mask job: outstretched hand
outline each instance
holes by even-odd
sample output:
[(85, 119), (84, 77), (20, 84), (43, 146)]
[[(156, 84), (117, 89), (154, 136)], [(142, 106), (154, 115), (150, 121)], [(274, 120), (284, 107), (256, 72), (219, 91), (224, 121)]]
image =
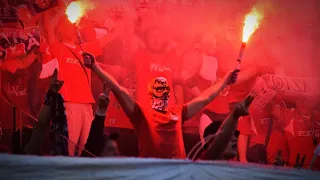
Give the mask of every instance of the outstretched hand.
[(59, 91), (63, 85), (64, 83), (64, 81), (62, 81), (58, 80), (58, 71), (56, 68), (52, 76), (50, 85), (49, 90), (55, 93)]
[(247, 96), (249, 97), (245, 97), (247, 98), (241, 102), (240, 102), (237, 104), (236, 105), (234, 109), (234, 111), (235, 115), (240, 116), (247, 116), (249, 113), (249, 107), (253, 101), (254, 99), (254, 97), (252, 96)]
[(82, 55), (84, 59), (84, 66), (88, 68), (89, 69), (93, 69), (95, 67), (96, 63), (96, 61), (93, 55), (89, 53), (85, 52), (83, 52)]
[(238, 77), (238, 75), (240, 71), (239, 69), (234, 69), (236, 70), (229, 71), (226, 76), (226, 80), (228, 84), (229, 85), (233, 84), (237, 81)]

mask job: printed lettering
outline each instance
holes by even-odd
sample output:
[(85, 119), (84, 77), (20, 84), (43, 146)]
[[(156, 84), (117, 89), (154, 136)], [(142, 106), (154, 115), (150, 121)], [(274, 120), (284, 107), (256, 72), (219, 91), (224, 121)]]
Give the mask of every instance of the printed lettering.
[(111, 118), (107, 119), (106, 123), (107, 121), (107, 124), (115, 124), (116, 123), (116, 119), (114, 118)]
[(19, 86), (15, 85), (9, 85), (8, 83), (8, 93), (15, 96), (25, 96), (27, 95), (27, 91), (26, 88), (25, 88), (21, 90), (20, 90)]
[(0, 16), (5, 17), (10, 17), (14, 15), (15, 14), (10, 13), (12, 12), (12, 9), (10, 8), (1, 8), (0, 12)]
[(112, 105), (116, 108), (120, 110), (121, 108), (120, 104), (119, 103), (115, 101), (115, 102), (112, 103)]
[(34, 46), (35, 46), (39, 47), (40, 45), (40, 43), (34, 38), (30, 38), (28, 41), (27, 51), (28, 51)]
[(170, 71), (172, 70), (168, 67), (164, 66), (160, 64), (158, 64), (150, 63), (150, 71), (153, 72), (159, 72)]
[(157, 71), (158, 67), (158, 65), (156, 64), (151, 63), (150, 66), (150, 71)]
[(275, 88), (279, 90), (284, 90), (285, 89), (285, 85), (283, 81), (280, 77), (276, 76), (272, 76), (272, 81)]
[(79, 64), (78, 60), (71, 58), (66, 58), (66, 63), (73, 64)]
[(308, 137), (312, 135), (311, 131), (298, 131), (298, 136), (301, 137)]
[(270, 122), (270, 118), (262, 118), (264, 119), (260, 119), (261, 126), (262, 125), (271, 123)]
[(304, 85), (303, 80), (297, 79), (291, 79), (287, 78), (285, 79), (287, 83), (287, 90), (290, 91), (301, 92), (305, 92), (305, 88)]

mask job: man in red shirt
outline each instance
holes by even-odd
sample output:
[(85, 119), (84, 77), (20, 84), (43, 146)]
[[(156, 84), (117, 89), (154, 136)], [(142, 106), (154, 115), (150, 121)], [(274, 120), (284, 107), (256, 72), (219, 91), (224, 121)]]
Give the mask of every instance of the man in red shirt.
[[(314, 149), (318, 146), (320, 139), (320, 115), (316, 108), (318, 101), (317, 97), (306, 97), (302, 98), (297, 98), (295, 101), (296, 108), (288, 109), (282, 108), (275, 105), (273, 115), (277, 120), (276, 125), (283, 128), (285, 137), (287, 142), (286, 144), (287, 146), (286, 150), (287, 150), (288, 157), (283, 157), (288, 160), (288, 165), (292, 167), (296, 164), (296, 158), (299, 153), (301, 157), (306, 155), (305, 162), (304, 160), (303, 168), (308, 168), (309, 165), (314, 154)], [(317, 161), (313, 167), (316, 169), (320, 169), (320, 161)]]
[[(112, 34), (101, 38), (101, 39), (81, 44), (77, 38), (76, 26), (70, 22), (65, 14), (61, 15), (60, 13), (54, 12), (54, 10), (44, 12), (43, 20), (45, 29), (47, 32), (47, 39), (50, 47), (49, 50), (52, 55), (57, 58), (58, 64), (58, 75), (59, 79), (64, 81), (64, 85), (60, 91), (65, 101), (65, 105), (68, 127), (69, 138), (72, 142), (68, 144), (69, 152), (69, 156), (74, 156), (75, 148), (75, 144), (79, 143), (80, 147), (84, 146), (88, 137), (93, 116), (92, 105), (95, 102), (91, 90), (91, 74), (90, 70), (86, 69), (83, 64), (83, 60), (81, 55), (83, 50), (91, 53), (95, 56), (101, 55), (101, 47), (103, 47), (110, 42)], [(79, 156), (81, 153), (81, 148), (79, 151)], [(64, 9), (64, 7), (58, 7), (60, 8)]]
[(145, 48), (139, 48), (135, 54), (133, 58), (133, 63), (135, 64), (137, 75), (137, 79), (136, 100), (140, 102), (143, 105), (148, 105), (149, 101), (148, 97), (144, 96), (148, 93), (147, 90), (147, 84), (155, 77), (165, 77), (168, 81), (169, 85), (172, 89), (171, 94), (173, 98), (169, 103), (172, 104), (183, 104), (182, 100), (183, 92), (182, 88), (177, 80), (174, 68), (177, 67), (173, 64), (177, 61), (177, 56), (174, 50), (168, 48), (169, 43), (162, 29), (157, 27), (153, 27), (145, 30), (143, 39), (144, 41)]
[(279, 140), (284, 140), (282, 136), (277, 135), (277, 142), (272, 138), (278, 134), (278, 129), (274, 127), (272, 115), (272, 107), (270, 103), (267, 106), (261, 109), (258, 109), (254, 107), (250, 108), (250, 116), (244, 117), (240, 120), (238, 126), (238, 130), (240, 131), (240, 135), (238, 141), (239, 160), (242, 162), (252, 162), (257, 163), (268, 164), (266, 163), (272, 164), (275, 159), (277, 153), (282, 150), (281, 145), (284, 143)]
[(138, 144), (140, 157), (173, 158), (185, 159), (186, 157), (182, 135), (182, 123), (196, 115), (200, 110), (208, 104), (223, 91), (227, 85), (233, 84), (236, 80), (239, 71), (235, 70), (228, 73), (224, 79), (210, 87), (199, 96), (187, 104), (181, 105), (172, 105), (169, 103), (170, 91), (171, 93), (170, 85), (165, 77), (156, 77), (146, 86), (147, 90), (145, 96), (149, 97), (149, 106), (135, 102), (124, 88), (120, 86), (116, 80), (112, 76), (101, 69), (95, 61), (94, 57), (87, 53), (83, 53), (84, 61), (86, 66), (94, 71), (96, 75), (106, 82), (111, 82), (111, 89), (121, 106), (133, 125), (138, 137)]

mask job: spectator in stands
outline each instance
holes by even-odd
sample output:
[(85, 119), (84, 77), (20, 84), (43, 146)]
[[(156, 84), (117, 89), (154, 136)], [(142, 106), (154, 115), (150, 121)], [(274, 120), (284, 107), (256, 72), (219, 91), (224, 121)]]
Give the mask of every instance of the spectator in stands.
[(149, 103), (149, 99), (146, 95), (148, 92), (147, 85), (153, 78), (158, 77), (165, 77), (167, 80), (169, 85), (172, 89), (171, 93), (172, 99), (169, 103), (173, 105), (176, 104), (183, 104), (183, 92), (177, 71), (174, 68), (178, 66), (177, 63), (177, 56), (175, 51), (169, 48), (169, 42), (168, 37), (165, 33), (163, 29), (158, 27), (152, 27), (145, 30), (143, 36), (144, 47), (140, 47), (135, 54), (133, 58), (133, 62), (135, 66), (137, 74), (137, 78), (136, 100), (145, 106)]
[[(278, 120), (275, 122), (275, 126), (279, 126), (283, 130), (286, 140), (286, 148), (284, 153), (289, 157), (283, 157), (289, 166), (293, 167), (296, 163), (297, 154), (300, 154), (301, 157), (305, 155), (306, 157), (302, 168), (308, 168), (310, 162), (314, 154), (314, 149), (318, 146), (320, 139), (320, 115), (316, 107), (318, 101), (317, 97), (302, 97), (296, 98), (295, 102), (296, 108), (289, 109), (274, 105), (273, 110), (273, 116)], [(314, 165), (314, 169), (320, 169), (320, 163), (319, 158)]]
[(88, 53), (83, 53), (85, 67), (92, 69), (102, 80), (111, 84), (111, 90), (119, 102), (124, 111), (129, 118), (134, 127), (138, 137), (139, 147), (139, 153), (140, 157), (174, 158), (179, 158), (183, 159), (186, 157), (184, 147), (182, 136), (182, 123), (196, 115), (199, 111), (209, 103), (225, 89), (227, 85), (231, 85), (236, 81), (239, 70), (230, 71), (224, 79), (209, 88), (200, 96), (196, 98), (189, 103), (182, 105), (173, 105), (169, 104), (170, 92), (170, 84), (165, 77), (155, 77), (149, 84), (145, 96), (149, 96), (149, 106), (135, 102), (124, 88), (120, 86), (116, 80), (109, 74), (101, 69), (92, 55)]
[[(97, 156), (107, 157), (112, 156), (117, 156), (119, 155), (119, 151), (118, 146), (116, 141), (118, 138), (118, 134), (112, 134), (108, 136), (107, 137), (104, 133), (104, 124), (106, 117), (107, 108), (109, 104), (109, 98), (110, 86), (109, 86), (104, 89), (104, 93), (100, 94), (100, 95), (97, 102), (97, 107), (94, 120), (93, 119), (92, 123), (89, 136), (87, 142), (85, 146), (85, 149), (94, 155)], [(91, 155), (86, 152), (82, 152), (82, 156), (89, 156)]]
[[(101, 54), (101, 48), (107, 45), (113, 37), (111, 34), (105, 36), (100, 39), (84, 43), (80, 45), (80, 39), (77, 39), (77, 34), (75, 25), (70, 22), (65, 14), (59, 13), (54, 14), (48, 10), (44, 14), (44, 26), (47, 33), (47, 39), (50, 46), (50, 52), (58, 61), (59, 79), (62, 79), (65, 83), (61, 90), (61, 94), (63, 95), (65, 101), (66, 117), (67, 115), (69, 137), (70, 141), (68, 147), (70, 156), (75, 156), (75, 144), (79, 143), (80, 147), (84, 146), (87, 140), (90, 131), (90, 127), (93, 119), (92, 105), (95, 101), (92, 95), (90, 84), (91, 80), (91, 74), (90, 70), (86, 70), (83, 65), (83, 60), (81, 57), (82, 49), (83, 49), (97, 56)], [(60, 6), (62, 13), (65, 7), (61, 7)], [(81, 154), (81, 148), (77, 153)]]
[(106, 157), (119, 156), (120, 154), (117, 141), (119, 137), (120, 136), (116, 133), (112, 133), (108, 136), (104, 135), (104, 145), (102, 153), (99, 155), (102, 157)]
[[(41, 109), (39, 116), (38, 121), (35, 125), (32, 133), (32, 137), (30, 141), (28, 141), (28, 145), (25, 149), (26, 154), (42, 154), (41, 149), (44, 137), (45, 132), (49, 126), (51, 119), (55, 120), (52, 122), (56, 136), (55, 134), (54, 144), (53, 153), (57, 155), (67, 155), (65, 149), (65, 140), (59, 135), (63, 135), (67, 136), (66, 128), (66, 122), (63, 109), (59, 108), (58, 107), (60, 116), (56, 114), (56, 101), (58, 105), (63, 106), (63, 102), (61, 102), (61, 96), (58, 92), (61, 88), (64, 82), (57, 79), (58, 74), (56, 69), (53, 75), (51, 84), (45, 99), (44, 105)], [(109, 136), (105, 136), (103, 132), (104, 126), (104, 122), (109, 101), (109, 96), (110, 88), (106, 87), (104, 92), (99, 96), (97, 108), (94, 120), (93, 119), (88, 141), (85, 146), (86, 151), (82, 152), (82, 156), (92, 156), (92, 154), (98, 156), (115, 156), (119, 155), (119, 152), (116, 140), (119, 136), (112, 134)]]
[[(45, 98), (44, 104), (39, 113), (38, 120), (34, 125), (32, 133), (32, 136), (25, 149), (26, 154), (42, 154), (41, 150), (44, 139), (45, 133), (48, 128), (50, 124), (50, 120), (54, 119), (53, 123), (58, 123), (53, 125), (55, 127), (54, 130), (57, 130), (58, 135), (56, 135), (54, 141), (58, 140), (57, 138), (60, 137), (60, 134), (67, 135), (66, 121), (64, 113), (63, 100), (62, 96), (58, 92), (61, 88), (64, 83), (63, 81), (58, 80), (58, 72), (59, 71), (55, 70), (51, 80), (50, 86)], [(67, 155), (62, 152), (66, 146), (62, 144), (64, 140), (60, 140), (59, 144), (54, 144), (62, 148), (54, 147), (54, 153), (55, 154), (59, 154), (55, 149), (60, 149), (60, 153)]]
[(270, 138), (273, 128), (273, 122), (272, 116), (271, 105), (270, 103), (264, 108), (260, 109), (254, 108), (250, 108), (250, 116), (245, 117), (241, 118), (241, 119), (238, 125), (238, 130), (240, 131), (239, 144), (238, 142), (239, 148), (239, 157), (241, 162), (247, 162), (267, 164), (267, 148), (270, 144), (269, 143)]
[[(225, 66), (228, 60), (224, 59), (217, 59), (216, 37), (207, 35), (197, 39), (189, 50), (183, 54), (181, 59), (183, 65), (182, 72), (182, 76), (186, 83), (193, 98), (198, 96), (205, 90), (220, 79), (224, 77), (227, 71)], [(229, 99), (237, 98), (237, 101), (232, 101), (233, 103), (241, 100), (250, 92), (254, 83), (254, 78), (266, 73), (273, 73), (273, 68), (259, 67), (252, 68), (247, 68), (242, 70), (236, 83), (232, 87), (236, 92), (240, 90), (241, 94), (237, 94), (233, 93), (230, 97), (230, 87), (226, 88), (223, 92), (208, 105), (205, 108), (200, 117), (199, 128), (199, 134), (202, 141), (204, 141), (203, 138), (204, 129), (212, 122), (218, 120), (223, 120), (227, 118), (231, 108), (229, 104)], [(240, 89), (234, 88), (234, 86), (241, 86), (245, 88)], [(251, 87), (247, 84), (251, 84)]]

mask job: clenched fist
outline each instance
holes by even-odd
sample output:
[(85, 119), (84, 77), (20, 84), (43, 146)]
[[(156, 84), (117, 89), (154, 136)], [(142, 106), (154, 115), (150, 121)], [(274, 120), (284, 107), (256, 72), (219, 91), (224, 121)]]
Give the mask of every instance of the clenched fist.
[(82, 53), (82, 54), (84, 61), (84, 66), (88, 68), (89, 69), (93, 69), (96, 65), (96, 61), (93, 55), (89, 53), (85, 52)]
[(232, 71), (230, 71), (228, 72), (225, 78), (226, 78), (228, 85), (234, 84), (237, 80), (238, 78), (238, 72), (239, 74), (240, 70), (236, 69)]

